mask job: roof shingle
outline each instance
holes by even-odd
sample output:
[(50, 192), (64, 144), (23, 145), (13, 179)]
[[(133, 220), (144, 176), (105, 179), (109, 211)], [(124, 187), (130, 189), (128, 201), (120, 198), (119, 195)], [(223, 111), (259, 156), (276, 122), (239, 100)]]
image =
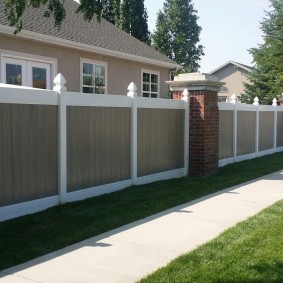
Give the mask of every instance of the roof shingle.
[[(95, 17), (89, 22), (84, 20), (83, 15), (75, 12), (79, 4), (72, 0), (65, 1), (66, 17), (60, 29), (54, 27), (54, 22), (52, 18), (47, 18), (43, 16), (45, 9), (44, 5), (39, 8), (26, 9), (23, 19), (23, 26), (22, 31), (28, 31), (37, 33), (83, 44), (118, 52), (127, 55), (132, 55), (158, 61), (162, 63), (166, 63), (178, 66), (178, 64), (159, 52), (155, 50), (151, 47), (145, 44), (103, 19), (99, 23)], [(9, 26), (4, 10), (4, 0), (0, 0), (0, 25)]]

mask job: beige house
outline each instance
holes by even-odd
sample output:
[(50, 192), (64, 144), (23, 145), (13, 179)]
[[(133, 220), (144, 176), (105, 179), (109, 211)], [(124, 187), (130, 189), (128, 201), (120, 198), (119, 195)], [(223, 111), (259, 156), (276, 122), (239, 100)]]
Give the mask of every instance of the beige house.
[(60, 30), (54, 27), (52, 18), (43, 18), (44, 8), (30, 9), (24, 14), (22, 31), (18, 35), (13, 35), (14, 29), (9, 26), (4, 13), (4, 1), (0, 0), (0, 82), (46, 89), (51, 89), (53, 85), (53, 80), (57, 73), (62, 73), (67, 82), (66, 86), (68, 91), (90, 93), (126, 95), (128, 85), (133, 81), (137, 86), (139, 95), (146, 97), (168, 97), (168, 87), (165, 83), (169, 78), (171, 70), (177, 68), (178, 64), (105, 20), (98, 23), (95, 17), (91, 22), (84, 21), (82, 14), (74, 13), (79, 5), (72, 0), (67, 0), (65, 4), (66, 10), (66, 17)]
[(230, 61), (212, 71), (210, 74), (215, 76), (219, 78), (221, 82), (225, 82), (226, 84), (222, 87), (220, 92), (218, 94), (219, 102), (230, 102), (231, 98), (231, 97), (234, 93), (239, 98), (244, 91), (244, 83), (249, 81), (248, 80), (247, 75), (251, 72), (252, 68), (252, 67), (241, 64), (233, 61)]

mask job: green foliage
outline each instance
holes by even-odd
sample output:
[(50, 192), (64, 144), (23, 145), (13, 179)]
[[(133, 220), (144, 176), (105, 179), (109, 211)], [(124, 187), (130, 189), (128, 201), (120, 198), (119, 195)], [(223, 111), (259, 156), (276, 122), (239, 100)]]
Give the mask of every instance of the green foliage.
[[(99, 22), (101, 17), (124, 30), (141, 41), (150, 44), (150, 35), (147, 22), (147, 12), (144, 6), (144, 0), (125, 0), (121, 2), (121, 0), (81, 0), (76, 12), (83, 14), (85, 20), (89, 21), (96, 15)], [(63, 0), (5, 0), (5, 12), (10, 25), (16, 28), (14, 34), (18, 33), (22, 28), (22, 18), (26, 9), (29, 8), (37, 8), (43, 5), (47, 8), (43, 15), (45, 17), (53, 16), (55, 28), (56, 27), (60, 28), (66, 16), (66, 12)]]
[(31, 1), (23, 0), (5, 0), (5, 12), (10, 25), (15, 27), (16, 29), (14, 33), (18, 33), (22, 28), (22, 17), (26, 9), (30, 7), (34, 8), (38, 8), (42, 5), (46, 5), (46, 10), (44, 14), (45, 17), (49, 17), (52, 13), (56, 27), (60, 27), (63, 20), (64, 20), (66, 12), (65, 11), (63, 2), (59, 0), (29, 0)]
[(270, 12), (267, 13), (267, 18), (264, 19), (261, 24), (261, 29), (264, 34), (264, 43), (255, 48), (249, 50), (253, 57), (253, 59), (256, 64), (254, 69), (249, 76), (250, 82), (245, 84), (245, 92), (242, 96), (241, 101), (247, 103), (252, 103), (255, 96), (258, 96), (261, 104), (271, 104), (274, 98), (280, 98), (280, 96), (283, 91), (283, 0), (270, 0), (272, 8)]
[(115, 25), (117, 25), (119, 24), (120, 16), (120, 10), (121, 0), (102, 0), (102, 18), (103, 18)]
[(144, 0), (123, 0), (121, 4), (121, 13), (120, 18), (119, 27), (125, 31), (141, 41), (149, 44), (150, 42), (150, 34), (148, 28), (147, 19), (148, 17), (147, 12), (144, 5)]
[(156, 26), (156, 30), (152, 36), (153, 44), (154, 48), (180, 64), (184, 68), (183, 72), (193, 71), (197, 71), (199, 67), (199, 62), (202, 55), (204, 55), (202, 45), (198, 45), (201, 28), (197, 23), (197, 12), (190, 0), (166, 0), (163, 7), (163, 11), (159, 11)]
[(282, 230), (283, 220), (283, 201), (281, 201), (248, 220), (241, 223), (223, 233), (215, 239), (189, 253), (177, 258), (168, 265), (149, 276), (143, 280), (139, 281), (140, 283), (153, 282), (179, 282), (197, 282), (201, 283), (206, 282), (228, 282), (232, 283), (245, 282), (253, 282), (257, 283), (272, 282), (283, 282), (283, 265), (282, 258), (283, 254), (282, 250), (283, 236)]

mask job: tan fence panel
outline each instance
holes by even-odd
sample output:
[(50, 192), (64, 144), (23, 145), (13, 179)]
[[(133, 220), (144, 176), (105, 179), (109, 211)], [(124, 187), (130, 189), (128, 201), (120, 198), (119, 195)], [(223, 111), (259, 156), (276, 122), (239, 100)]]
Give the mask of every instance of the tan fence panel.
[(160, 109), (146, 109), (142, 108), (138, 110), (138, 148), (137, 146), (138, 154), (138, 177), (149, 175), (166, 171), (177, 169), (184, 167), (184, 110)]
[(131, 154), (130, 135), (130, 125), (131, 111), (127, 108), (99, 107), (81, 107), (73, 106), (67, 108), (67, 170), (68, 174), (67, 187), (67, 191), (70, 192), (129, 179), (131, 178), (130, 169), (130, 158)]
[(283, 145), (283, 112), (279, 111), (277, 113), (277, 147), (282, 147)]
[(256, 112), (252, 111), (238, 111), (237, 118), (237, 156), (253, 153), (255, 152), (255, 139), (256, 131), (255, 133), (256, 123)]
[(222, 110), (220, 111), (219, 112), (219, 160), (231, 157), (233, 157), (233, 111), (227, 110)]
[(58, 171), (57, 162), (58, 156), (57, 151), (57, 133), (58, 129), (57, 110), (57, 106), (31, 105), (9, 104), (0, 104), (0, 206), (4, 206), (51, 196), (58, 194)]
[(274, 141), (273, 143), (274, 135), (274, 112), (261, 111), (260, 113), (259, 111), (259, 151), (270, 149), (274, 147)]

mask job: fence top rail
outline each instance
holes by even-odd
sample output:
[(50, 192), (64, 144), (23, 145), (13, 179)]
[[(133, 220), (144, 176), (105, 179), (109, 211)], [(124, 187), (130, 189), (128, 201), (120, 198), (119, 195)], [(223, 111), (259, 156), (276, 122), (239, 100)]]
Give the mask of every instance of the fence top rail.
[(39, 89), (19, 86), (13, 86), (1, 83), (0, 86), (0, 103), (23, 104), (27, 104), (50, 105), (58, 105), (58, 93), (54, 91), (48, 90)]
[[(186, 109), (187, 102), (180, 100), (176, 100), (156, 98), (130, 97), (125, 95), (95, 94), (90, 94), (71, 92), (64, 91), (59, 95), (64, 96), (66, 105), (73, 106), (86, 106), (109, 107), (131, 107), (133, 98), (135, 100), (136, 106), (140, 108), (173, 109)], [(23, 104), (57, 105), (58, 105), (58, 92), (54, 91), (18, 86), (13, 86), (4, 84), (0, 84), (0, 103)]]
[(161, 98), (151, 98), (137, 97), (133, 99), (135, 99), (138, 108), (144, 108), (163, 109), (186, 109), (188, 103), (182, 100), (163, 99)]
[(82, 93), (70, 92), (66, 92), (62, 94), (65, 95), (66, 99), (66, 105), (71, 106), (87, 106), (108, 107), (131, 107), (132, 103), (132, 99), (129, 97), (120, 95), (100, 94), (90, 94)]
[(259, 105), (258, 107), (259, 111), (273, 111), (280, 110), (281, 107), (277, 106), (276, 107), (271, 105)]
[(264, 111), (272, 112), (277, 111), (283, 111), (283, 107), (277, 106), (276, 107), (271, 105), (260, 105), (258, 106), (250, 104), (236, 104), (223, 102), (219, 102), (218, 104), (219, 110), (232, 110), (236, 109), (239, 111), (257, 111), (255, 110)]
[(218, 102), (218, 106), (219, 110), (234, 110), (235, 108), (235, 104), (231, 103), (222, 102)]
[(132, 98), (128, 96), (119, 95), (101, 94), (90, 94), (71, 92), (64, 92), (61, 94), (66, 96), (66, 105), (71, 106), (86, 106), (109, 107), (132, 107), (132, 100), (134, 99), (137, 107), (139, 108), (174, 109), (186, 109), (186, 102), (179, 100), (180, 101), (168, 99), (152, 98), (148, 98), (136, 97)]

